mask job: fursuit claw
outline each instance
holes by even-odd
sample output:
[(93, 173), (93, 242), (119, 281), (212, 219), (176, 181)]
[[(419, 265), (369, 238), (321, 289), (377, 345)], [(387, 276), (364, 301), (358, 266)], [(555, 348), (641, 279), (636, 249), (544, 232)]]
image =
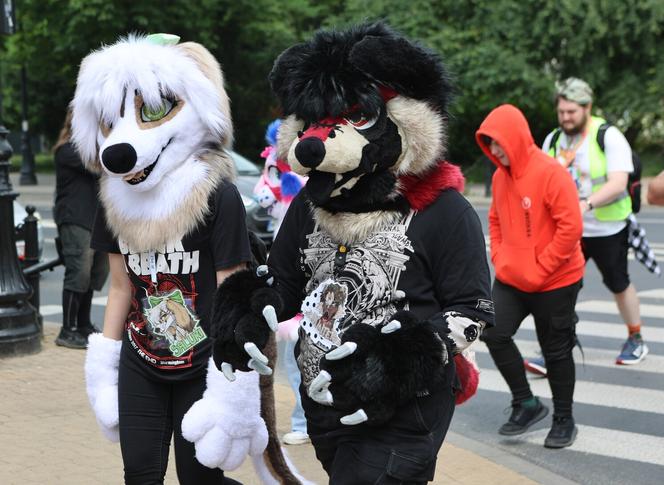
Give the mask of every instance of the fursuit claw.
[(354, 342), (348, 341), (350, 342), (346, 342), (340, 346), (326, 354), (325, 357), (328, 360), (339, 360), (348, 356), (354, 353), (357, 348), (357, 344)]
[(267, 365), (269, 361), (268, 357), (263, 354), (253, 342), (248, 342), (244, 344), (244, 349), (250, 356), (254, 360), (260, 362)]
[(279, 325), (278, 320), (275, 309), (272, 305), (267, 305), (263, 308), (262, 313), (268, 325), (273, 332), (277, 332)]
[(392, 320), (381, 329), (381, 333), (386, 334), (392, 333), (400, 329), (401, 328), (401, 324), (400, 322), (396, 320)]
[(331, 376), (327, 371), (323, 370), (316, 377), (309, 386), (308, 391), (308, 395), (317, 403), (325, 405), (333, 405), (333, 397), (328, 388), (331, 381)]
[(222, 362), (221, 367), (221, 371), (228, 381), (232, 382), (236, 380), (236, 377), (234, 373), (233, 368), (231, 364), (226, 362)]
[(368, 416), (362, 408), (352, 414), (344, 416), (340, 419), (341, 423), (345, 425), (355, 425), (360, 424), (368, 420)]
[(252, 358), (248, 362), (247, 366), (251, 369), (256, 371), (258, 374), (265, 375), (272, 375), (273, 372), (271, 368), (259, 361)]

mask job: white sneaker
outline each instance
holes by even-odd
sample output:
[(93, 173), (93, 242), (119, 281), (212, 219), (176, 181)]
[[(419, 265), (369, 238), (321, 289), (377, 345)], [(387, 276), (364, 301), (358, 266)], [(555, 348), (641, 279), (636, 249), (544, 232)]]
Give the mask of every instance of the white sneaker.
[(291, 445), (297, 445), (309, 443), (310, 441), (308, 434), (300, 431), (292, 431), (284, 435), (282, 440), (284, 444)]

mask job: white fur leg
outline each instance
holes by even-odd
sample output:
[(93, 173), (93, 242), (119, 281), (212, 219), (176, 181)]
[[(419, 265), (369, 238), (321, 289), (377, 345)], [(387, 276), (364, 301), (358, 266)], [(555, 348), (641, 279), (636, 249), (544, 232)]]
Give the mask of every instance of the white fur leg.
[(193, 405), (185, 415), (182, 422), (182, 433), (184, 438), (195, 444), (196, 456), (199, 462), (210, 468), (220, 468), (226, 470), (233, 470), (240, 466), (248, 454), (262, 454), (267, 445), (268, 437), (266, 426), (260, 415), (260, 398), (259, 377), (256, 372), (236, 372), (237, 379), (230, 383), (216, 367), (212, 358), (209, 358), (206, 382), (207, 386), (202, 398)]
[(119, 421), (118, 404), (118, 370), (121, 346), (121, 342), (104, 337), (101, 333), (96, 333), (89, 336), (85, 364), (86, 388), (90, 403), (99, 425), (104, 435), (110, 440), (115, 442), (119, 441), (118, 425)]

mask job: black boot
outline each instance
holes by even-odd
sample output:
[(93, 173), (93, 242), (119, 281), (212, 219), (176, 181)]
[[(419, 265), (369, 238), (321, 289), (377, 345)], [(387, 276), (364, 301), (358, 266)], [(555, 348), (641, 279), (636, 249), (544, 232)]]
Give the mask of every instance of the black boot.
[(544, 446), (548, 448), (562, 448), (570, 446), (574, 443), (578, 430), (572, 416), (562, 417), (554, 416), (551, 429), (545, 439)]
[(93, 295), (93, 290), (91, 289), (84, 293), (80, 294), (79, 307), (77, 317), (77, 325), (78, 331), (86, 337), (93, 333), (97, 333), (102, 331), (92, 323), (90, 318), (91, 310), (91, 303)]
[(81, 295), (83, 294), (63, 289), (62, 297), (63, 317), (63, 325), (59, 334), (55, 341), (56, 345), (78, 349), (85, 349), (87, 346), (87, 337), (78, 331), (77, 324), (77, 319)]
[(511, 415), (509, 419), (499, 430), (499, 434), (508, 436), (521, 434), (528, 430), (528, 428), (542, 419), (548, 414), (549, 409), (536, 398), (534, 398), (536, 402), (534, 406), (525, 406), (520, 403), (513, 403)]

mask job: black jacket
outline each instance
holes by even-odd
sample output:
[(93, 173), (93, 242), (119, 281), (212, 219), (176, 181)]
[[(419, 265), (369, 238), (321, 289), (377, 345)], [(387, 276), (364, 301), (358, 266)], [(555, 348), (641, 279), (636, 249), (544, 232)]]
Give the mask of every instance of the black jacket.
[(95, 175), (86, 170), (72, 143), (68, 142), (59, 147), (55, 152), (56, 184), (54, 215), (54, 219), (57, 225), (66, 224), (75, 224), (91, 231), (98, 200), (98, 181)]

